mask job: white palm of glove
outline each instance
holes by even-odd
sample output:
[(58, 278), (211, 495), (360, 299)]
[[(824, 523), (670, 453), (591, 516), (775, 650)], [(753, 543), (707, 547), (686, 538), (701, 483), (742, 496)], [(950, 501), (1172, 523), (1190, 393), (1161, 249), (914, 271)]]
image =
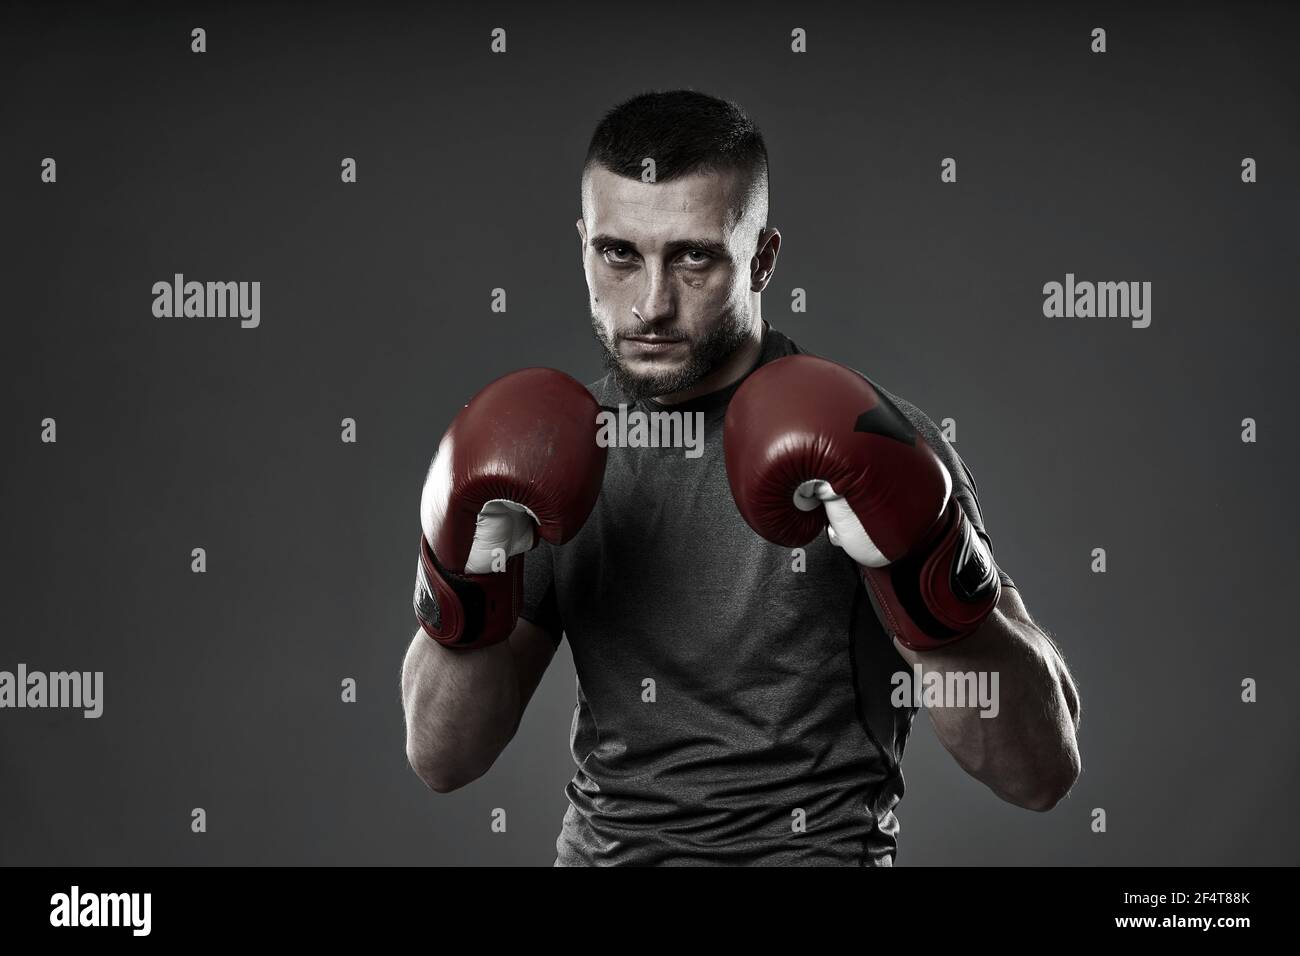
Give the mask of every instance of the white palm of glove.
[(503, 499), (495, 499), (485, 503), (477, 516), (475, 534), (465, 569), (468, 574), (481, 574), (504, 571), (507, 558), (530, 551), (535, 544), (538, 522), (535, 515), (523, 505)]
[[(464, 573), (479, 574), (504, 571), (507, 558), (531, 550), (536, 540), (537, 517), (525, 506), (507, 499), (491, 499), (484, 504), (476, 518), (475, 534)], [(452, 456), (440, 447), (427, 476), (422, 493), (420, 509), (422, 530), (427, 541), (435, 540), (433, 530), (451, 496), (452, 480), (451, 466)]]
[(802, 483), (796, 490), (793, 497), (795, 506), (804, 511), (811, 511), (818, 507), (824, 507), (828, 518), (828, 538), (832, 544), (843, 549), (859, 565), (874, 568), (884, 567), (890, 563), (873, 541), (844, 497), (837, 494), (829, 483), (823, 480), (810, 480)]

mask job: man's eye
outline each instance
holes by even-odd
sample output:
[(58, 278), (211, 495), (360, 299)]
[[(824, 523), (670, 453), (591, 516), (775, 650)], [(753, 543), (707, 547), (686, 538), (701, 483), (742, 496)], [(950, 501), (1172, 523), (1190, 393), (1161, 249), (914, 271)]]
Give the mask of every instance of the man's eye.
[(694, 256), (699, 258), (692, 259), (688, 259), (689, 264), (696, 265), (704, 264), (712, 260), (712, 255), (706, 251), (700, 250), (688, 250), (684, 255), (688, 257)]
[(627, 261), (626, 257), (631, 255), (631, 249), (624, 245), (605, 246), (602, 253), (607, 260), (620, 262)]

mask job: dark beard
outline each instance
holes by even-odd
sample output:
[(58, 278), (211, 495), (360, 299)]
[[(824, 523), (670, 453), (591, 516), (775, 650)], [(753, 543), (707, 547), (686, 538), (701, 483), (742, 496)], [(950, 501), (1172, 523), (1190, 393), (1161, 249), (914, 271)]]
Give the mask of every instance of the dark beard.
[[(646, 375), (634, 375), (625, 368), (618, 354), (618, 342), (608, 340), (598, 320), (592, 316), (592, 332), (602, 346), (604, 365), (622, 391), (633, 401), (673, 394), (689, 389), (725, 362), (748, 338), (748, 330), (733, 310), (728, 310), (721, 320), (705, 338), (687, 340), (688, 358), (679, 368)], [(648, 328), (644, 334), (652, 334)]]

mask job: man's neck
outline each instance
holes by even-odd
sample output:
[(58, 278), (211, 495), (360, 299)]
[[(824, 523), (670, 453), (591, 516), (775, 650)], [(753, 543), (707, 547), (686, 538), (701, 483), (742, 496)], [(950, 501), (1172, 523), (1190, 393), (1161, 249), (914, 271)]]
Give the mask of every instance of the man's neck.
[(662, 396), (654, 396), (654, 401), (663, 405), (675, 405), (725, 388), (739, 380), (756, 365), (760, 356), (768, 326), (765, 320), (760, 320), (756, 328), (722, 365), (715, 369), (688, 389)]

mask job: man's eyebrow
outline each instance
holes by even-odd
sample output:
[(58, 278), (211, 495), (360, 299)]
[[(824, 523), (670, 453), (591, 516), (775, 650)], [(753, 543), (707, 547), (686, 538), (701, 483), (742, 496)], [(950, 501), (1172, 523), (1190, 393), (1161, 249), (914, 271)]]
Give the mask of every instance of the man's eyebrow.
[[(726, 245), (715, 240), (702, 238), (674, 240), (665, 245), (665, 250), (670, 254), (686, 250), (698, 250), (708, 252), (720, 257), (725, 257), (729, 254)], [(610, 234), (602, 233), (591, 237), (589, 241), (592, 246), (626, 246), (635, 250), (637, 248), (634, 242)]]

